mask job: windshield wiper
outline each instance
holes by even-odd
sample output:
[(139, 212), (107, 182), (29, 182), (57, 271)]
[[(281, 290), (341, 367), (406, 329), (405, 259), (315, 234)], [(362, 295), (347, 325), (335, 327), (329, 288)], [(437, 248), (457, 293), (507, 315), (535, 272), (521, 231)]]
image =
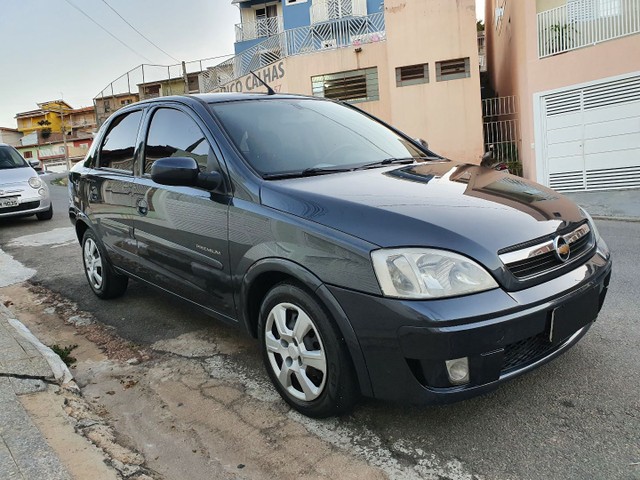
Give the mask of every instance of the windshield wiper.
[(381, 161), (374, 162), (362, 165), (355, 168), (358, 170), (379, 167), (396, 164), (407, 164), (414, 163), (419, 157), (410, 157), (408, 158), (388, 158)]
[(301, 171), (270, 174), (264, 175), (263, 178), (271, 180), (277, 179), (296, 178), (305, 177), (328, 174), (335, 173), (345, 172), (354, 170), (354, 167), (340, 167), (342, 168), (334, 167), (325, 168), (319, 167), (310, 167), (312, 168), (307, 168)]
[(446, 159), (442, 157), (422, 156), (417, 157), (397, 158), (388, 158), (381, 161), (365, 164), (358, 167), (355, 170), (367, 169), (397, 164), (410, 164), (420, 160), (441, 161), (445, 161)]

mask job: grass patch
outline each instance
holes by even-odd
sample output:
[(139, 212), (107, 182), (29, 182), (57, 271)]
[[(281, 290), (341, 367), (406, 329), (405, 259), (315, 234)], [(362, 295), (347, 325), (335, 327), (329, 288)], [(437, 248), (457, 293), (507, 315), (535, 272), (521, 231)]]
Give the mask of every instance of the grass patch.
[(50, 182), (53, 185), (64, 186), (64, 187), (68, 186), (68, 177), (65, 176), (65, 177), (55, 179)]
[(62, 360), (67, 366), (71, 366), (74, 363), (76, 363), (77, 359), (69, 354), (79, 346), (75, 344), (64, 347), (62, 347), (57, 344), (55, 344), (50, 347)]

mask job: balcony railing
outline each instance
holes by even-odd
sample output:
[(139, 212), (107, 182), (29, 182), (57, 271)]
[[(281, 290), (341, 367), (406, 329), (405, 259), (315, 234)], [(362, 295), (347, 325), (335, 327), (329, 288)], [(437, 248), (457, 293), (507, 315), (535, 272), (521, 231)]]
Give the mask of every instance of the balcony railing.
[(377, 13), (372, 15), (360, 17), (350, 17), (323, 23), (284, 31), (277, 35), (273, 36), (246, 50), (228, 60), (210, 68), (199, 77), (202, 93), (214, 91), (230, 82), (286, 57), (319, 51), (382, 41), (386, 39), (384, 13)]
[(538, 13), (537, 17), (538, 35), (538, 50), (540, 59), (546, 57), (634, 34), (640, 33), (640, 2), (636, 0), (575, 0), (563, 6)]
[(279, 34), (283, 31), (283, 18), (279, 16), (277, 17), (259, 19), (255, 21), (242, 23), (236, 25), (236, 42), (241, 42), (249, 40), (252, 40), (263, 37), (268, 37)]
[(311, 23), (314, 24), (352, 16), (367, 16), (367, 4), (366, 0), (314, 0), (311, 6), (310, 15)]

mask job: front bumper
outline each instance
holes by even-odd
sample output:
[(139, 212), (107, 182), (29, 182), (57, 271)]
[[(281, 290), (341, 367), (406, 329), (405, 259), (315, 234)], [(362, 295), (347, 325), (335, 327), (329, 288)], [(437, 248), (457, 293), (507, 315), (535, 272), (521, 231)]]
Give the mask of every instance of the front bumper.
[(49, 195), (43, 197), (38, 195), (31, 197), (21, 197), (17, 206), (5, 208), (0, 208), (0, 218), (31, 215), (49, 210), (51, 203)]
[[(501, 383), (542, 365), (561, 354), (577, 342), (591, 326), (604, 302), (611, 273), (611, 260), (597, 252), (589, 261), (572, 271), (552, 280), (518, 292), (509, 292), (499, 289), (458, 298), (427, 301), (407, 301), (378, 297), (331, 286), (330, 290), (344, 310), (359, 340), (371, 382), (374, 397), (385, 400), (425, 404), (450, 403), (493, 390)], [(444, 361), (462, 357), (469, 358), (469, 383), (456, 387), (450, 383)]]

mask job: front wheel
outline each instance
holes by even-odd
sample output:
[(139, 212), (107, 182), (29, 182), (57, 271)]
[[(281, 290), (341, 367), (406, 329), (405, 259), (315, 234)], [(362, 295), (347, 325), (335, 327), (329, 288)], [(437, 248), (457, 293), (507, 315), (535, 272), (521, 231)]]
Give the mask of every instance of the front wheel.
[(91, 288), (95, 295), (103, 299), (109, 299), (118, 297), (124, 294), (128, 284), (128, 277), (116, 273), (107, 258), (95, 235), (91, 230), (87, 230), (84, 235), (82, 243), (83, 255), (83, 261), (86, 277)]
[(53, 215), (53, 205), (51, 204), (49, 209), (43, 212), (36, 213), (37, 219), (40, 221), (44, 221), (52, 219)]
[(337, 327), (316, 299), (306, 291), (286, 281), (278, 285), (268, 292), (261, 306), (259, 322), (259, 334), (264, 364), (275, 387), (286, 402), (302, 414), (318, 418), (347, 413), (354, 407), (359, 395), (356, 376), (344, 340)]

